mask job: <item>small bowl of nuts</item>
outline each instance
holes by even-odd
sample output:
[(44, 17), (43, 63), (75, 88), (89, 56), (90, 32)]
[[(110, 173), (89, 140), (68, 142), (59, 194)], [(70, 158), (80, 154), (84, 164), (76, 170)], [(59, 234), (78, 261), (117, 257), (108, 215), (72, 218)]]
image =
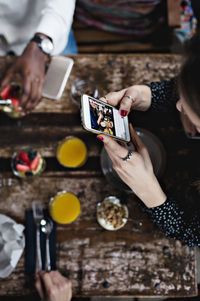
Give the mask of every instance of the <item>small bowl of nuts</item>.
[(122, 228), (126, 223), (128, 219), (128, 209), (126, 205), (122, 204), (121, 203), (121, 202), (117, 197), (113, 196), (107, 196), (102, 202), (97, 204), (97, 220), (98, 222), (104, 229), (113, 231)]

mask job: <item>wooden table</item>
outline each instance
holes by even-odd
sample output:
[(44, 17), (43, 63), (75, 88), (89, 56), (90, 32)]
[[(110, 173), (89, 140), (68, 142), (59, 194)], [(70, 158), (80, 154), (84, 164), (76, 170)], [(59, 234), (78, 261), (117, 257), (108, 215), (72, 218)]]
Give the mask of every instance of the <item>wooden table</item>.
[[(10, 216), (19, 222), (24, 223), (24, 214), (26, 209), (31, 208), (32, 200), (40, 200), (46, 207), (51, 196), (64, 189), (73, 192), (79, 197), (82, 208), (80, 217), (70, 225), (57, 227), (57, 266), (62, 273), (69, 276), (73, 283), (73, 296), (87, 297), (92, 296), (166, 296), (170, 297), (191, 296), (197, 295), (196, 253), (194, 248), (190, 248), (183, 243), (165, 237), (142, 211), (135, 196), (125, 194), (112, 187), (105, 179), (101, 171), (99, 156), (103, 144), (96, 139), (95, 135), (85, 132), (80, 125), (79, 109), (71, 102), (69, 91), (74, 78), (88, 79), (96, 83), (102, 94), (123, 88), (135, 83), (146, 83), (152, 81), (165, 79), (177, 74), (181, 57), (173, 55), (79, 55), (74, 57), (75, 63), (61, 101), (53, 101), (44, 99), (33, 113), (19, 120), (13, 120), (1, 113), (0, 118), (0, 175), (5, 178), (12, 178), (13, 186), (3, 187), (0, 191), (0, 212)], [(166, 191), (180, 192), (182, 184), (190, 178), (192, 171), (190, 157), (195, 156), (200, 152), (196, 142), (190, 141), (186, 144), (186, 139), (179, 122), (169, 119), (167, 115), (159, 117), (155, 120), (148, 114), (135, 114), (135, 125), (148, 129), (157, 135), (163, 143), (168, 154), (167, 163), (167, 168), (162, 181)], [(13, 176), (10, 169), (10, 158), (14, 150), (23, 145), (35, 145), (45, 157), (47, 162), (47, 168), (43, 175), (31, 182), (20, 181)], [(103, 230), (98, 224), (96, 218), (96, 204), (106, 196), (115, 194), (127, 202), (130, 214), (129, 220), (125, 227), (118, 231), (114, 232)], [(87, 163), (80, 170), (65, 169), (58, 164), (55, 157), (55, 152), (58, 141), (68, 135), (72, 134), (82, 138), (87, 144), (89, 157)], [(14, 272), (6, 280), (0, 280), (0, 295), (28, 295), (34, 291), (33, 285), (24, 273), (24, 256), (22, 256)], [(0, 63), (1, 76), (10, 63), (10, 59), (1, 58)], [(185, 170), (179, 162), (184, 160), (186, 164)]]

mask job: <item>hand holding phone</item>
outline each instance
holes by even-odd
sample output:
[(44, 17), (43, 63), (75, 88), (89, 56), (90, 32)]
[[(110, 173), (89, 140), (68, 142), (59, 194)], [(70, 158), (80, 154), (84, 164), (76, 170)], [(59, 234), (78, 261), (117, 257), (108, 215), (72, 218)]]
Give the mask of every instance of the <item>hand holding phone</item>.
[(130, 134), (129, 130), (128, 117), (121, 117), (119, 110), (112, 106), (83, 93), (81, 101), (81, 111), (82, 121), (83, 127), (87, 130), (97, 134), (103, 134), (108, 135), (118, 140), (125, 142), (130, 142)]

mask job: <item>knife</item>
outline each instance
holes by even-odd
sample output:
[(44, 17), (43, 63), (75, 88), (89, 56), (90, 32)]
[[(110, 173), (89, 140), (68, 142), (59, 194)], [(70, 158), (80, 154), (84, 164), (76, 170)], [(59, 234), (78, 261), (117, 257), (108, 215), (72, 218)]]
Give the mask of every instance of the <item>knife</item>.
[(42, 270), (42, 263), (41, 254), (40, 237), (40, 222), (43, 218), (43, 208), (41, 202), (37, 201), (33, 201), (32, 203), (33, 217), (35, 222), (36, 228), (36, 256), (35, 269), (35, 273), (36, 273), (41, 270)]

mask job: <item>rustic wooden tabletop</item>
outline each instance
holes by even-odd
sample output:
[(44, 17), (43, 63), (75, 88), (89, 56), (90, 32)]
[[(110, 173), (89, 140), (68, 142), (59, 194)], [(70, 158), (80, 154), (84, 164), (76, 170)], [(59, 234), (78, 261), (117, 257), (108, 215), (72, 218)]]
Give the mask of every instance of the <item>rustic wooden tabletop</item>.
[[(30, 209), (33, 200), (39, 200), (47, 207), (51, 196), (64, 189), (73, 192), (79, 197), (81, 204), (81, 215), (76, 221), (69, 225), (57, 227), (57, 267), (65, 275), (69, 276), (73, 284), (73, 295), (82, 297), (95, 296), (165, 296), (170, 297), (193, 296), (197, 294), (196, 253), (194, 248), (190, 248), (182, 242), (167, 238), (162, 234), (141, 209), (139, 202), (134, 195), (128, 195), (109, 184), (102, 174), (99, 157), (102, 145), (93, 134), (88, 133), (82, 129), (80, 121), (79, 110), (72, 102), (70, 96), (70, 88), (75, 78), (90, 80), (96, 84), (102, 95), (110, 91), (118, 90), (136, 83), (146, 83), (153, 81), (167, 79), (177, 74), (180, 64), (180, 57), (175, 55), (110, 55), (78, 55), (74, 57), (74, 66), (61, 100), (57, 101), (43, 99), (33, 113), (21, 119), (14, 120), (1, 113), (0, 118), (0, 176), (4, 179), (12, 179), (12, 185), (0, 187), (0, 212), (10, 216), (19, 222), (24, 223), (26, 209)], [(193, 158), (200, 152), (195, 141), (187, 141), (179, 122), (162, 115), (155, 120), (151, 115), (144, 113), (136, 113), (134, 119), (135, 125), (149, 130), (161, 139), (167, 153), (167, 166), (162, 181), (166, 191), (180, 193), (184, 184), (191, 176), (194, 170), (189, 158)], [(38, 178), (31, 181), (21, 181), (12, 175), (10, 164), (10, 158), (13, 152), (23, 146), (34, 146), (38, 148), (45, 158), (47, 163), (46, 171)], [(107, 195), (116, 195), (127, 203), (130, 214), (127, 224), (121, 229), (117, 231), (106, 231), (98, 225), (96, 218), (96, 207), (98, 202), (103, 200)], [(88, 149), (88, 161), (83, 167), (74, 170), (61, 167), (55, 157), (56, 144), (67, 135), (74, 135), (84, 139)], [(25, 274), (23, 254), (14, 271), (8, 278), (0, 280), (0, 295), (27, 295), (34, 292), (33, 282)], [(0, 58), (0, 64), (1, 76), (12, 61), (10, 58)], [(185, 159), (185, 170), (180, 164)]]

